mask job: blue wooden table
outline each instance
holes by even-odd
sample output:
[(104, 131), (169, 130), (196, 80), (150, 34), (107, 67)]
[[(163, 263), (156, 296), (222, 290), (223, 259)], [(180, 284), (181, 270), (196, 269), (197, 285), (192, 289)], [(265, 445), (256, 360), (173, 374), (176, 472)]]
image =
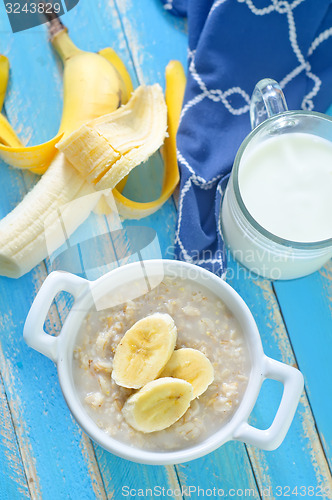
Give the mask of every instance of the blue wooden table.
[[(249, 277), (237, 263), (230, 262), (228, 280), (248, 304), (256, 320), (261, 333), (264, 349), (267, 355), (300, 368), (305, 377), (305, 388), (294, 420), (283, 444), (275, 452), (266, 452), (238, 442), (230, 442), (206, 457), (186, 464), (165, 467), (138, 465), (115, 457), (90, 441), (73, 419), (62, 397), (55, 367), (52, 362), (26, 346), (22, 337), (23, 325), (30, 306), (43, 281), (53, 267), (48, 259), (27, 275), (17, 280), (0, 278), (0, 500), (12, 500), (28, 498), (48, 500), (109, 498), (152, 498), (148, 488), (155, 488), (153, 497), (186, 498), (216, 497), (218, 493), (226, 498), (310, 498), (315, 497), (332, 498), (331, 468), (332, 462), (332, 362), (332, 263), (309, 277), (288, 282), (273, 282)], [(135, 84), (159, 82), (164, 87), (164, 69), (169, 59), (180, 59), (185, 66), (187, 41), (185, 21), (174, 18), (163, 10), (158, 0), (80, 0), (79, 4), (63, 18), (73, 39), (81, 48), (94, 51), (111, 45), (125, 61)], [(5, 113), (26, 144), (36, 144), (52, 137), (56, 132), (60, 120), (62, 101), (61, 64), (50, 46), (45, 25), (12, 35), (2, 1), (0, 8), (0, 50), (9, 57), (11, 65), (10, 85), (5, 103)], [(37, 180), (36, 176), (20, 172), (0, 164), (0, 218), (10, 211)], [(155, 229), (158, 233), (161, 254), (167, 258), (172, 245), (176, 221), (176, 208), (173, 200), (169, 200), (159, 212), (145, 220), (144, 224)], [(267, 381), (251, 416), (251, 423), (262, 428), (269, 426), (277, 408), (281, 391), (278, 382)], [(66, 297), (59, 296), (50, 312), (47, 324), (48, 331), (59, 331), (67, 310)], [(112, 215), (107, 217), (92, 215), (86, 224), (97, 233), (113, 225)], [(135, 172), (136, 196), (144, 196), (148, 166)], [(143, 257), (156, 257), (157, 250), (152, 248)], [(143, 223), (131, 221), (125, 224), (134, 225)]]

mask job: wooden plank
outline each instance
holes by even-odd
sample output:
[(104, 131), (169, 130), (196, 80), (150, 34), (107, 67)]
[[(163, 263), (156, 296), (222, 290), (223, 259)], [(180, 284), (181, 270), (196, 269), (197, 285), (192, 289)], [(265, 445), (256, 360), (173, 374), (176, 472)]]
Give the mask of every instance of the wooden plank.
[[(83, 18), (82, 24), (75, 24), (75, 28), (77, 28), (79, 34), (81, 35), (82, 30), (82, 26), (84, 30), (84, 26), (86, 22), (87, 24), (88, 22), (89, 19), (90, 21), (91, 13), (89, 9), (85, 8), (86, 14), (84, 18), (82, 17), (82, 13), (81, 11), (80, 18), (80, 22)], [(165, 485), (165, 478), (169, 483), (170, 481), (168, 479), (170, 475), (168, 471), (167, 474), (161, 473), (160, 472), (159, 483), (164, 483)], [(56, 327), (56, 320), (54, 320), (50, 319), (49, 324), (49, 329), (50, 331), (55, 329)], [(59, 305), (59, 300), (58, 303), (58, 308), (60, 312), (60, 316), (61, 315), (65, 314), (65, 307)], [(93, 42), (94, 46), (90, 49), (95, 50), (99, 47), (97, 46), (96, 48), (96, 43), (98, 43), (98, 38), (96, 41), (96, 37), (93, 37)], [(80, 6), (83, 10), (83, 2), (81, 2)], [(74, 40), (75, 38), (75, 30), (71, 30), (74, 32), (73, 35)], [(132, 475), (133, 479), (135, 479), (136, 475), (136, 473)], [(87, 46), (83, 47), (89, 49), (90, 47)], [(173, 476), (173, 480), (174, 482), (174, 478)], [(86, 492), (88, 491), (86, 488)], [(162, 467), (161, 470), (163, 470)], [(113, 41), (113, 36), (112, 39)]]
[(164, 70), (170, 59), (179, 59), (186, 68), (187, 64), (187, 46), (186, 23), (183, 19), (173, 17), (165, 11), (159, 1), (140, 0), (139, 5), (131, 0), (122, 1), (120, 0), (115, 0), (115, 4), (120, 16), (124, 30), (125, 36), (140, 83), (152, 84), (158, 82), (163, 84), (164, 78)]
[[(332, 264), (331, 259), (321, 270), (303, 279), (286, 282), (275, 282), (274, 287), (296, 356), (305, 378), (309, 401), (314, 415), (320, 438), (322, 442), (330, 468), (332, 470), (332, 430), (330, 416), (332, 412), (332, 401), (324, 392), (325, 384), (321, 382), (332, 380), (332, 369), (329, 357), (332, 346), (331, 332), (332, 328)], [(326, 113), (332, 116), (332, 106), (330, 106)]]
[[(106, 498), (103, 484), (90, 441), (82, 433), (68, 411), (61, 394), (57, 380), (56, 369), (49, 361), (27, 348), (22, 339), (22, 328), (29, 307), (46, 274), (42, 265), (32, 273), (19, 280), (0, 279), (2, 304), (0, 309), (11, 313), (5, 328), (13, 334), (2, 339), (2, 349), (8, 364), (17, 357), (20, 361), (19, 369), (12, 363), (3, 376), (31, 493), (34, 498), (64, 498), (68, 492), (68, 485), (78, 482), (75, 492), (84, 498)], [(54, 53), (46, 54), (50, 49), (44, 28), (39, 28), (13, 36), (8, 32), (1, 38), (9, 50), (12, 69), (11, 87), (6, 103), (7, 112), (12, 122), (18, 125), (18, 129), (29, 124), (31, 128), (27, 134), (33, 143), (47, 139), (55, 132), (58, 125), (56, 115), (60, 116), (61, 108), (61, 97), (58, 87), (54, 94), (36, 93), (30, 101), (27, 85), (27, 76), (36, 83), (41, 82), (44, 90), (54, 91), (53, 82), (60, 78)], [(24, 195), (24, 180), (29, 185), (33, 176), (25, 175), (4, 167), (2, 174), (2, 186), (10, 186), (11, 192), (6, 191), (1, 199), (3, 216), (15, 202)], [(54, 312), (49, 320), (60, 329), (58, 315)], [(34, 50), (30, 52), (25, 49), (33, 42)], [(48, 120), (54, 111), (54, 120)], [(39, 86), (35, 84), (33, 91)], [(47, 114), (40, 111), (47, 110)]]
[(293, 348), (296, 353), (297, 361), (304, 375), (309, 399), (321, 440), (331, 467), (332, 467), (332, 429), (331, 425), (332, 403), (332, 398), (327, 395), (328, 388), (332, 379), (332, 368), (330, 356), (332, 349), (332, 265), (331, 261), (318, 272), (304, 278), (287, 282), (275, 282), (274, 285)]
[[(141, 0), (139, 7), (131, 1), (121, 2), (116, 2), (124, 28), (127, 42), (132, 55), (139, 80), (148, 83), (158, 82), (164, 86), (164, 69), (170, 59), (179, 59), (186, 68), (187, 39), (185, 33), (185, 22), (170, 15), (163, 10), (160, 3), (147, 0)], [(232, 448), (228, 445), (207, 457), (176, 467), (181, 486), (185, 488), (191, 485), (195, 485), (207, 489), (213, 487), (229, 489), (233, 483), (239, 488), (252, 488), (257, 499), (258, 497), (257, 488), (245, 448), (241, 443), (234, 444), (236, 452), (232, 453)], [(130, 225), (146, 224), (155, 229), (158, 235), (161, 251), (164, 258), (173, 258), (173, 243), (176, 221), (176, 213), (174, 205), (170, 206), (170, 201), (162, 210), (147, 219), (138, 222), (130, 221)], [(186, 499), (186, 490), (183, 495)], [(152, 252), (150, 257), (155, 257)]]
[[(2, 301), (1, 310), (8, 304), (8, 297), (14, 288), (17, 302), (15, 309), (6, 322), (6, 337), (1, 343), (3, 351), (2, 374), (16, 431), (32, 498), (54, 498), (53, 494), (60, 498), (66, 495), (68, 482), (80, 476), (80, 484), (76, 487), (89, 498), (94, 498), (99, 489), (90, 476), (90, 462), (82, 456), (81, 449), (82, 434), (70, 414), (62, 397), (58, 382), (56, 369), (51, 362), (26, 346), (22, 338), (23, 322), (28, 310), (27, 293), (32, 300), (36, 290), (37, 278), (34, 283), (29, 275), (21, 279), (20, 288), (15, 288), (15, 281), (2, 279), (0, 283), (1, 298), (7, 295)], [(51, 318), (55, 323), (58, 318)]]
[[(104, 484), (108, 498), (119, 498), (125, 480), (133, 488), (160, 485), (175, 489), (179, 484), (173, 468), (149, 467), (140, 466), (116, 458), (95, 445), (101, 476), (94, 460), (94, 451), (85, 437), (81, 436), (62, 401), (57, 384), (54, 367), (47, 360), (25, 348), (21, 338), (22, 325), (28, 308), (27, 295), (32, 299), (45, 275), (43, 266), (18, 282), (0, 279), (2, 301), (1, 310), (14, 310), (15, 318), (9, 318), (6, 328), (12, 335), (2, 344), (5, 359), (11, 364), (2, 372), (28, 477), (32, 479), (30, 487), (34, 498), (55, 498), (64, 498), (74, 483), (75, 493), (83, 498), (105, 497)], [(66, 16), (65, 21), (83, 48), (97, 49), (115, 40), (122, 55), (129, 62), (127, 47), (131, 50), (139, 79), (146, 82), (163, 81), (163, 68), (169, 59), (180, 52), (185, 60), (184, 44), (183, 21), (176, 21), (179, 31), (174, 35), (173, 19), (162, 11), (159, 3), (142, 0), (138, 7), (129, 2), (109, 3), (106, 10), (104, 2), (98, 2), (99, 9), (91, 9), (86, 0), (81, 0), (79, 6)], [(327, 485), (329, 480), (327, 467), (307, 401), (304, 397), (300, 407), (300, 415), (292, 427), (287, 447), (269, 454), (248, 448), (260, 489), (267, 486), (287, 485), (293, 476), (292, 484), (306, 484)], [(178, 474), (183, 485), (198, 484), (201, 488), (219, 484), (225, 488), (254, 486), (257, 497), (257, 489), (243, 445), (239, 443), (229, 443), (215, 453), (203, 459), (178, 467)], [(236, 280), (239, 290), (252, 302), (259, 325), (264, 333), (264, 345), (267, 353), (284, 360), (294, 361), (275, 298), (269, 285), (258, 285), (245, 279)], [(157, 230), (163, 255), (167, 257), (175, 224), (175, 210), (170, 201), (161, 211), (143, 222)], [(43, 116), (38, 105), (38, 113), (34, 114), (35, 107), (21, 114), (16, 114), (16, 105), (25, 101), (18, 81), (8, 105), (9, 116), (18, 124), (29, 124), (30, 117), (38, 130), (43, 124)], [(269, 417), (266, 406), (275, 406), (279, 393), (276, 387), (267, 396), (266, 403), (254, 410), (253, 423)], [(4, 214), (23, 191), (22, 184), (20, 189), (14, 190), (1, 202)], [(59, 328), (57, 309), (50, 314), (49, 328)], [(21, 175), (4, 177), (4, 186), (17, 185)], [(66, 303), (58, 301), (58, 310), (62, 318), (67, 313)], [(127, 37), (121, 36), (121, 23), (117, 13), (119, 8)], [(56, 104), (46, 103), (52, 108), (59, 109), (60, 95), (58, 91)], [(33, 416), (40, 408), (49, 411), (49, 415)], [(45, 58), (45, 50), (34, 52), (34, 57)], [(37, 141), (34, 131), (28, 130), (27, 136)], [(28, 407), (28, 400), (36, 403), (36, 411)], [(38, 36), (44, 36), (43, 28), (37, 28)], [(18, 359), (22, 366), (16, 368), (13, 360)], [(61, 422), (65, 422), (67, 428), (60, 432)], [(36, 75), (42, 75), (41, 68), (37, 66)], [(73, 438), (72, 446), (62, 446)], [(32, 176), (25, 176), (25, 182), (31, 182)], [(97, 221), (98, 231), (105, 227)], [(278, 333), (277, 337), (271, 337), (275, 328)], [(43, 133), (47, 135), (49, 130), (45, 126)], [(28, 58), (26, 65), (33, 66)], [(129, 223), (139, 225), (142, 221)], [(307, 452), (300, 456), (302, 449)], [(40, 373), (46, 378), (41, 380)], [(21, 64), (17, 58), (17, 67)]]
[(182, 487), (185, 499), (198, 497), (200, 487), (201, 491), (199, 495), (203, 496), (203, 491), (208, 497), (210, 490), (215, 492), (214, 496), (228, 498), (232, 496), (240, 498), (240, 491), (247, 491), (246, 496), (256, 499), (260, 498), (259, 490), (251, 466), (245, 447), (242, 443), (236, 442), (229, 442), (224, 445), (214, 452), (207, 455), (201, 458), (185, 464), (181, 464), (177, 466), (178, 475)]
[[(96, 454), (101, 472), (105, 482), (105, 488), (107, 492), (107, 498), (117, 500), (123, 497), (129, 496), (129, 498), (149, 497), (156, 498), (159, 494), (153, 495), (161, 488), (165, 488), (165, 490), (170, 490), (170, 493), (166, 498), (182, 498), (182, 495), (173, 495), (171, 492), (181, 489), (173, 466), (166, 466), (164, 467), (152, 465), (148, 466), (133, 463), (115, 456), (107, 452), (95, 444)], [(143, 494), (138, 491), (152, 490), (153, 494), (149, 493)], [(126, 493), (130, 490), (131, 492), (130, 496)]]
[[(9, 311), (4, 327), (5, 333), (1, 340), (3, 355), (1, 370), (17, 435), (31, 494), (35, 498), (53, 498), (53, 493), (61, 497), (67, 493), (67, 483), (82, 475), (78, 488), (88, 498), (94, 498), (98, 492), (100, 498), (104, 497), (101, 479), (96, 485), (99, 471), (95, 463), (94, 454), (89, 442), (82, 446), (83, 439), (81, 432), (69, 413), (61, 394), (54, 365), (37, 353), (28, 348), (23, 341), (22, 334), (23, 323), (34, 296), (45, 276), (45, 269), (42, 267), (17, 281), (1, 278), (0, 283), (1, 311)], [(51, 315), (50, 321), (54, 324), (58, 325), (58, 317)], [(84, 456), (80, 450), (83, 446)]]
[[(302, 486), (326, 489), (331, 491), (331, 476), (323, 449), (319, 439), (307, 397), (303, 394), (292, 425), (282, 445), (276, 450), (272, 452), (266, 452), (248, 445), (248, 451), (260, 491), (266, 488), (271, 488), (272, 498), (277, 498), (278, 486), (289, 487), (291, 491)], [(261, 335), (264, 351), (268, 356), (291, 365), (296, 365), (296, 361), (288, 335), (270, 281), (250, 276), (248, 271), (238, 264), (230, 259), (228, 278), (229, 283), (235, 288), (246, 302), (251, 310), (257, 323)], [(268, 390), (263, 391), (251, 415), (251, 424), (262, 428), (269, 426), (280, 398), (280, 387), (276, 384), (270, 384)], [(322, 498), (329, 498), (329, 494), (325, 494)]]
[[(24, 498), (30, 498), (29, 491), (20, 453), (10, 412), (3, 382), (2, 377), (0, 378), (0, 420), (1, 424), (0, 433), (0, 499), (5, 500), (10, 499), (14, 500)], [(3, 320), (1, 317), (1, 326), (0, 331), (4, 335), (3, 324)]]
[[(95, 450), (108, 498), (118, 498), (124, 484), (136, 489), (139, 483), (141, 488), (152, 488), (159, 485), (173, 489), (179, 486), (175, 472), (173, 467), (155, 467), (134, 464), (109, 454), (97, 445), (93, 445)], [(117, 37), (110, 37), (109, 30), (111, 25), (114, 30), (121, 29), (118, 13), (113, 2), (108, 2), (107, 9), (104, 3), (99, 1), (96, 8), (91, 10), (87, 2), (80, 1), (80, 22), (83, 27), (87, 22), (89, 35), (85, 41), (84, 49), (95, 50), (96, 46), (100, 48), (111, 44), (114, 49), (120, 54), (130, 71), (133, 81), (137, 84), (136, 68), (133, 67), (125, 38), (119, 33)], [(161, 211), (142, 221), (128, 221), (123, 223), (123, 227), (145, 225), (155, 228), (162, 243), (162, 248), (166, 247), (173, 234), (175, 221), (174, 206), (170, 200)], [(114, 214), (106, 217), (110, 232), (118, 227), (118, 223), (114, 219)], [(114, 240), (113, 246), (119, 262), (122, 254), (120, 241)], [(68, 25), (73, 36), (76, 37), (75, 26), (70, 24), (68, 13)], [(154, 179), (145, 184), (145, 191), (149, 191), (149, 186), (154, 186)], [(145, 182), (141, 180), (139, 185), (143, 186)], [(133, 185), (137, 187), (138, 183), (134, 181)], [(145, 254), (145, 258), (154, 256)], [(133, 256), (131, 260), (136, 260), (137, 256)]]

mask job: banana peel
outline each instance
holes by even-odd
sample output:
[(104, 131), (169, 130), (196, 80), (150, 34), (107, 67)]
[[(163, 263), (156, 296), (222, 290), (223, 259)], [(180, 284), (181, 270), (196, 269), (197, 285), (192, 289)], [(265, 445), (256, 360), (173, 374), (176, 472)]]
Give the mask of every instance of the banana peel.
[[(34, 172), (39, 174), (43, 173), (53, 159), (57, 152), (54, 145), (62, 138), (62, 133), (46, 143), (37, 146), (25, 147), (21, 142), (16, 133), (4, 115), (0, 113), (0, 158), (7, 163), (18, 168), (24, 169), (27, 168)], [(9, 71), (9, 61), (4, 55), (0, 55), (0, 110), (2, 109), (8, 83)]]
[(164, 166), (164, 175), (161, 193), (158, 199), (150, 202), (142, 203), (133, 201), (127, 198), (116, 188), (112, 192), (117, 205), (118, 210), (121, 216), (126, 219), (140, 219), (149, 216), (158, 210), (168, 199), (173, 193), (179, 181), (179, 174), (177, 161), (176, 144), (176, 136), (179, 124), (186, 82), (186, 78), (183, 66), (179, 61), (173, 60), (168, 63), (165, 72), (166, 85), (165, 96), (167, 111), (168, 137), (166, 137), (163, 148)]
[(8, 83), (9, 75), (9, 62), (8, 58), (4, 55), (1, 54), (0, 57), (0, 110), (2, 109), (4, 101)]
[[(62, 133), (45, 143), (35, 146), (29, 147), (25, 147), (22, 143), (14, 130), (4, 115), (0, 113), (0, 158), (8, 164), (17, 168), (28, 169), (36, 173), (40, 174), (44, 172), (57, 153), (55, 145), (62, 137)], [(0, 110), (2, 109), (8, 83), (9, 71), (9, 61), (4, 55), (0, 55)]]
[[(62, 120), (58, 134), (50, 140), (41, 144), (33, 146), (24, 146), (11, 126), (6, 118), (2, 114), (0, 117), (0, 158), (14, 168), (27, 169), (37, 174), (43, 174), (46, 170), (58, 152), (54, 145), (61, 140), (64, 132), (73, 130), (77, 124), (76, 114), (71, 109), (70, 116), (74, 116), (76, 121), (73, 126), (65, 116)], [(133, 90), (133, 86), (129, 75), (122, 61), (113, 49), (106, 48), (98, 52), (101, 56), (112, 64), (123, 80), (122, 91), (123, 95), (122, 102), (127, 102)], [(5, 56), (0, 55), (0, 110), (2, 107), (8, 82), (9, 62)], [(67, 34), (60, 32), (55, 39), (54, 45), (58, 44), (60, 49), (64, 51), (68, 49), (71, 42)], [(71, 51), (80, 51), (72, 44)], [(110, 110), (113, 109), (113, 103), (110, 103)], [(66, 42), (66, 48), (61, 46)], [(106, 109), (103, 106), (103, 114)]]
[[(125, 219), (134, 219), (139, 220), (155, 213), (170, 197), (173, 193), (179, 182), (179, 173), (177, 160), (176, 137), (178, 129), (182, 107), (186, 83), (186, 78), (184, 69), (180, 61), (175, 60), (171, 60), (166, 67), (165, 72), (166, 87), (165, 90), (165, 98), (167, 109), (167, 125), (168, 135), (165, 139), (162, 149), (162, 153), (164, 161), (164, 168), (163, 183), (160, 195), (158, 199), (148, 202), (137, 202), (130, 199), (122, 194), (125, 184), (126, 178), (113, 189), (112, 193), (116, 203), (119, 214)], [(107, 214), (105, 207), (107, 200), (105, 199), (104, 209)]]
[[(55, 146), (61, 139), (65, 130), (71, 130), (67, 120), (62, 118), (59, 133), (50, 140), (41, 144), (33, 146), (24, 146), (4, 115), (0, 114), (0, 158), (12, 167), (22, 169), (26, 169), (40, 175), (44, 173), (58, 152)], [(122, 60), (112, 48), (106, 48), (99, 51), (100, 55), (113, 65), (123, 81), (122, 90), (122, 102), (126, 103), (129, 99), (133, 89), (131, 78)], [(0, 54), (0, 110), (2, 108), (7, 88), (9, 73), (9, 62), (6, 56)], [(66, 49), (68, 49), (69, 41), (66, 35)], [(122, 182), (122, 189), (125, 183), (126, 182)], [(65, 37), (62, 33), (60, 37)], [(72, 47), (72, 51), (76, 49)]]
[[(8, 146), (19, 147), (23, 145), (8, 121), (4, 115), (0, 114), (0, 142)], [(9, 73), (9, 61), (7, 57), (3, 55), (0, 55), (0, 112), (2, 109), (3, 105), (8, 83)]]
[[(46, 171), (58, 152), (54, 145), (61, 139), (63, 134), (61, 133), (49, 141), (38, 145), (27, 147), (22, 145), (20, 146), (12, 147), (9, 145), (0, 144), (0, 155), (1, 159), (13, 167), (22, 169), (23, 170), (29, 170), (32, 172), (40, 175), (46, 172)], [(2, 134), (1, 123), (0, 120), (0, 138)]]
[[(165, 169), (162, 190), (159, 199), (149, 202), (136, 202), (127, 198), (122, 194), (126, 181), (126, 176), (117, 187), (112, 190), (120, 215), (127, 219), (140, 219), (152, 214), (159, 209), (172, 194), (179, 181), (179, 176), (176, 155), (176, 136), (183, 99), (186, 80), (183, 67), (179, 61), (170, 61), (166, 68), (165, 74), (166, 80), (166, 87), (165, 96), (167, 108), (167, 115), (168, 137), (164, 140), (163, 153)], [(27, 147), (23, 146), (21, 142), (5, 117), (0, 114), (0, 158), (14, 168), (27, 169), (39, 175), (44, 173), (58, 152), (55, 146), (62, 139), (66, 126), (65, 121), (63, 120), (58, 134), (50, 140), (41, 144)], [(105, 48), (98, 53), (111, 63), (119, 73), (124, 83), (123, 90), (123, 102), (127, 102), (134, 90), (130, 76), (122, 60), (112, 48)], [(8, 78), (9, 65), (8, 60), (4, 55), (0, 57), (0, 78), (2, 75), (0, 91), (0, 104), (2, 95), (4, 96)], [(110, 209), (104, 201), (99, 208), (99, 213), (107, 213)], [(71, 43), (68, 37), (65, 44)]]

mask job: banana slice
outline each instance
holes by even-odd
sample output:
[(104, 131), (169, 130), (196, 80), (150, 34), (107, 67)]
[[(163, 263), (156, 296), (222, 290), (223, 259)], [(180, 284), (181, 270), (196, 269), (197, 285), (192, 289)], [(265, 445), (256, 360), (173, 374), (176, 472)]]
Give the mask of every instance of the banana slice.
[(166, 429), (177, 421), (187, 410), (193, 397), (193, 389), (191, 384), (181, 379), (166, 377), (154, 380), (146, 385), (135, 394), (129, 397), (124, 406), (122, 412), (128, 424), (137, 430), (144, 433), (148, 433)]
[(136, 322), (126, 333), (117, 347), (114, 358), (112, 377), (118, 385), (128, 388), (138, 389), (156, 378), (169, 360), (174, 350), (177, 336), (177, 332), (175, 324), (172, 318), (167, 314), (155, 313)]
[(199, 396), (206, 391), (207, 387), (211, 384), (214, 379), (214, 371), (211, 363), (207, 357), (203, 353), (198, 350), (190, 348), (184, 348), (174, 351), (171, 357), (160, 376), (163, 377), (173, 377), (186, 380), (188, 382), (193, 386), (193, 399)]

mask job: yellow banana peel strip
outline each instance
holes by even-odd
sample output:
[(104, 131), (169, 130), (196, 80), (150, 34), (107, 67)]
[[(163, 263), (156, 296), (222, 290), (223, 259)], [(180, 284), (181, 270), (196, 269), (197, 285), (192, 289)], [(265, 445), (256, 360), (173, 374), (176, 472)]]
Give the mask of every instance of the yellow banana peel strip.
[[(14, 167), (24, 169), (28, 169), (38, 174), (44, 173), (57, 153), (55, 145), (61, 138), (63, 134), (59, 134), (51, 140), (37, 146), (25, 147), (22, 143), (4, 115), (0, 114), (0, 158), (7, 163)], [(2, 108), (7, 87), (9, 72), (9, 60), (4, 56), (0, 54), (0, 109)]]
[[(0, 146), (0, 156), (3, 161), (16, 168), (24, 169), (28, 169), (33, 172), (40, 175), (46, 172), (47, 169), (53, 159), (58, 152), (54, 145), (61, 139), (63, 134), (60, 134), (49, 141), (38, 145), (27, 147), (22, 145), (19, 147), (13, 147), (2, 144)], [(0, 124), (0, 138), (2, 129)]]
[(7, 88), (8, 81), (9, 75), (9, 61), (7, 57), (1, 54), (0, 57), (0, 110), (2, 109), (6, 92)]
[(179, 123), (186, 81), (184, 70), (182, 64), (178, 61), (170, 61), (166, 68), (165, 74), (166, 78), (166, 86), (165, 97), (167, 109), (168, 136), (165, 140), (163, 149), (164, 165), (165, 165), (163, 187), (159, 198), (153, 201), (144, 203), (132, 201), (121, 194), (118, 188), (113, 190), (113, 195), (116, 201), (119, 214), (126, 219), (140, 219), (149, 216), (158, 210), (167, 200), (173, 193), (179, 181), (179, 175), (176, 152), (176, 135)]
[[(45, 172), (53, 159), (58, 152), (54, 145), (61, 139), (63, 134), (61, 133), (49, 141), (35, 146), (25, 147), (20, 140), (6, 118), (0, 113), (0, 158), (13, 167), (23, 169), (28, 169), (37, 174), (41, 174)], [(0, 64), (0, 97), (3, 82), (1, 79), (1, 61)]]
[(24, 147), (13, 128), (12, 128), (10, 124), (4, 115), (0, 113), (0, 143), (5, 146), (9, 146), (9, 150), (12, 147)]
[(113, 195), (116, 202), (119, 214), (126, 219), (140, 219), (148, 216), (156, 212), (168, 199), (173, 193), (179, 181), (179, 175), (177, 170), (175, 173), (170, 164), (165, 164), (165, 180), (160, 197), (156, 200), (149, 202), (142, 203), (133, 201), (127, 198), (116, 189), (113, 190)]

